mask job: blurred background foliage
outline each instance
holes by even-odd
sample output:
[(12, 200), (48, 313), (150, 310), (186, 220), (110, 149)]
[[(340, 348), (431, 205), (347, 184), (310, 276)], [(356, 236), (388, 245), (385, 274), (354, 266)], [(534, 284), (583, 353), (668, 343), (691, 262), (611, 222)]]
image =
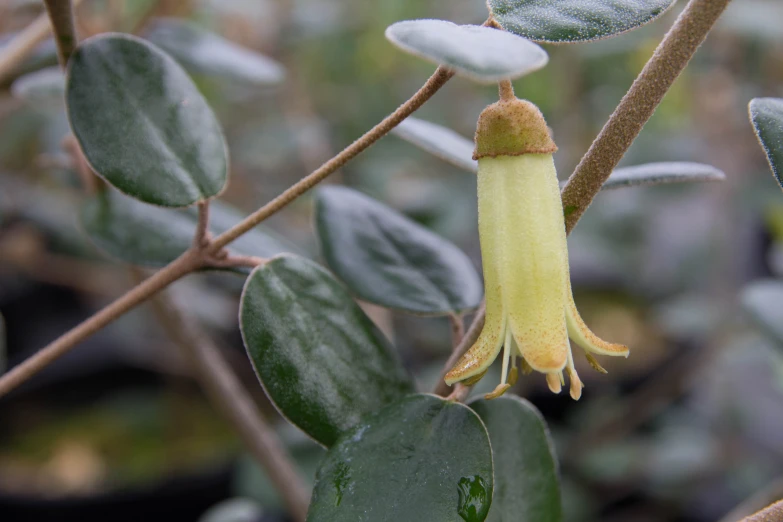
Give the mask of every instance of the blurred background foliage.
[[(578, 309), (599, 336), (631, 346), (628, 361), (602, 360), (611, 374), (599, 377), (580, 359), (587, 388), (580, 402), (549, 394), (543, 379), (522, 378), (517, 391), (542, 410), (556, 439), (567, 521), (696, 522), (718, 520), (754, 492), (783, 497), (783, 340), (773, 326), (783, 324), (781, 290), (743, 296), (749, 282), (783, 278), (783, 200), (747, 119), (747, 102), (755, 96), (783, 96), (783, 5), (777, 0), (737, 0), (731, 7), (623, 160), (623, 165), (676, 160), (710, 163), (728, 174), (723, 183), (624, 189), (600, 194), (568, 241)], [(245, 509), (248, 519), (285, 520), (282, 506), (269, 483), (188, 377), (188, 369), (145, 307), (122, 318), (0, 402), (0, 519), (35, 513), (39, 520), (137, 520), (194, 520), (210, 506), (233, 495), (255, 498), (262, 509)], [(222, 198), (245, 211), (256, 209), (363, 133), (415, 91), (431, 73), (433, 66), (398, 51), (384, 39), (384, 28), (398, 20), (433, 17), (461, 23), (481, 23), (488, 13), (480, 0), (369, 2), (365, 0), (89, 0), (77, 16), (81, 36), (112, 30), (145, 34), (161, 16), (182, 18), (278, 61), (286, 72), (281, 85), (189, 68), (225, 128), (231, 154), (231, 184)], [(77, 217), (82, 188), (61, 147), (69, 129), (57, 86), (31, 93), (15, 79), (57, 61), (50, 41), (0, 84), (0, 314), (4, 317), (8, 364), (14, 365), (132, 285), (126, 269), (102, 255), (81, 232)], [(680, 10), (682, 2), (655, 23), (612, 39), (580, 45), (548, 46), (550, 65), (514, 83), (518, 95), (540, 105), (560, 147), (555, 157), (562, 179), (568, 176)], [(331, 178), (382, 200), (461, 246), (479, 267), (474, 177), (389, 135)], [(210, 329), (271, 420), (276, 417), (248, 365), (236, 324), (241, 278), (228, 273), (191, 276), (173, 286), (176, 296)], [(448, 320), (405, 315), (367, 306), (372, 317), (392, 339), (424, 390), (431, 388), (451, 347)], [(415, 115), (471, 136), (480, 110), (498, 97), (495, 89), (456, 78)], [(269, 221), (271, 229), (320, 261), (312, 223), (312, 200), (307, 195)], [(0, 47), (42, 12), (42, 3), (32, 0), (0, 1)], [(310, 480), (323, 450), (282, 421), (279, 429)], [(766, 327), (757, 310), (774, 310)]]

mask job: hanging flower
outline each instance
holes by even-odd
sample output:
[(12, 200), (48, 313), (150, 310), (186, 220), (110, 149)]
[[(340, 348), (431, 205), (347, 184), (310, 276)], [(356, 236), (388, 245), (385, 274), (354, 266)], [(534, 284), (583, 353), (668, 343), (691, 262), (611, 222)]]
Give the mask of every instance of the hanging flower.
[(627, 357), (629, 352), (626, 346), (604, 342), (588, 329), (576, 309), (571, 288), (563, 210), (553, 157), (556, 150), (541, 112), (531, 103), (510, 96), (488, 107), (479, 117), (474, 158), (479, 161), (478, 180), (479, 229), (486, 294), (486, 322), (477, 341), (446, 376), (445, 381), (450, 385), (460, 381), (470, 385), (480, 380), (503, 348), (502, 381), (487, 398), (499, 397), (517, 380), (517, 359), (524, 373), (529, 374), (534, 370), (545, 374), (550, 389), (558, 394), (564, 384), (563, 370), (568, 374), (572, 399), (579, 400), (583, 386), (575, 369), (569, 338), (582, 347), (589, 362), (598, 371), (606, 373), (591, 354), (597, 354)]

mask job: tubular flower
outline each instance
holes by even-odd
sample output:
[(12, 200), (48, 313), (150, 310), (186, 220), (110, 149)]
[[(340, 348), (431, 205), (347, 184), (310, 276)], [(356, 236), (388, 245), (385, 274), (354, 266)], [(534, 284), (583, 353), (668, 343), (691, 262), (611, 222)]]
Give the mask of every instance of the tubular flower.
[(627, 346), (605, 342), (588, 329), (576, 309), (571, 288), (563, 210), (553, 157), (557, 148), (551, 138), (543, 116), (534, 104), (511, 97), (489, 106), (479, 118), (474, 157), (479, 162), (478, 185), (479, 230), (486, 294), (486, 322), (477, 341), (444, 378), (449, 385), (462, 381), (470, 385), (478, 381), (503, 349), (501, 384), (487, 398), (499, 397), (516, 381), (518, 374), (517, 361), (525, 374), (535, 371), (544, 373), (550, 389), (558, 394), (564, 384), (563, 370), (568, 374), (572, 399), (579, 400), (583, 386), (575, 369), (569, 338), (582, 347), (590, 364), (598, 371), (606, 373), (591, 354), (629, 356)]

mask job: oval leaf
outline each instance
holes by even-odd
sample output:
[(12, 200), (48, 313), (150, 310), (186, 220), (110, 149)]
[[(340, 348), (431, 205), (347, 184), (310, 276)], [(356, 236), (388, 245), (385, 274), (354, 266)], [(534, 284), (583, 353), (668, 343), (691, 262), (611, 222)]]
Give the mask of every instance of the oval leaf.
[(725, 174), (717, 168), (704, 164), (689, 162), (658, 162), (615, 169), (601, 189), (612, 189), (636, 186), (648, 186), (673, 183), (690, 182), (716, 181), (725, 179)]
[(263, 55), (229, 41), (190, 22), (173, 18), (158, 18), (151, 22), (145, 36), (149, 40), (170, 54), (191, 72), (226, 79), (236, 80), (255, 85), (277, 84), (283, 81), (285, 77), (284, 69), (279, 63)]
[(59, 67), (49, 67), (27, 74), (15, 80), (11, 86), (11, 92), (13, 96), (26, 101), (37, 106), (43, 105), (49, 107), (54, 107), (61, 108), (64, 101), (65, 83), (65, 75)]
[(478, 173), (478, 162), (473, 159), (474, 142), (469, 139), (446, 127), (412, 117), (408, 117), (392, 130), (393, 134), (415, 145), (439, 158), (460, 168), (474, 173)]
[(544, 67), (548, 61), (548, 55), (542, 48), (531, 42), (507, 32), (488, 27), (469, 25), (458, 25), (442, 20), (414, 20), (395, 23), (387, 28), (386, 37), (394, 44), (405, 51), (440, 65), (446, 66), (477, 81), (491, 83), (504, 79), (520, 77)]
[(742, 305), (763, 329), (777, 341), (783, 344), (783, 282), (772, 280), (753, 282), (742, 291)]
[(783, 99), (777, 98), (756, 98), (750, 102), (749, 109), (751, 121), (754, 127), (757, 136), (766, 154), (773, 172), (779, 184), (783, 187)]
[[(106, 190), (87, 199), (80, 212), (81, 223), (91, 240), (102, 250), (114, 257), (131, 264), (155, 267), (165, 266), (186, 251), (191, 245), (197, 224), (197, 212), (195, 208), (181, 209), (168, 209), (142, 203), (113, 190)], [(231, 244), (230, 250), (239, 254), (267, 258), (285, 252), (297, 252), (296, 247), (260, 228), (256, 227)], [(210, 228), (214, 236), (218, 235), (240, 221), (243, 217), (238, 211), (213, 201), (210, 205)], [(247, 274), (250, 270), (241, 266), (231, 270)]]
[(319, 469), (307, 518), (307, 522), (336, 522), (449, 521), (480, 522), (485, 520), (492, 500), (493, 484), (492, 453), (486, 431), (477, 415), (464, 405), (429, 395), (412, 395), (367, 418), (341, 438), (327, 453)]
[(383, 335), (340, 284), (325, 270), (313, 262), (294, 256), (281, 256), (253, 271), (245, 285), (240, 304), (240, 323), (245, 346), (258, 376), (267, 394), (286, 418), (324, 446), (331, 446), (340, 434), (357, 423), (361, 416), (374, 411), (412, 391), (411, 380)]
[(513, 521), (560, 522), (562, 518), (558, 472), (554, 448), (544, 419), (535, 407), (527, 401), (514, 396), (505, 396), (494, 400), (479, 400), (471, 403), (470, 407), (480, 416), (488, 431), (494, 454), (498, 456), (495, 460), (495, 481), (497, 485), (488, 519), (491, 522)]
[(66, 99), (71, 126), (89, 163), (96, 172), (121, 191), (144, 202), (173, 207), (186, 206), (216, 195), (223, 189), (227, 179), (227, 154), (225, 141), (219, 123), (192, 81), (174, 60), (151, 44), (130, 35), (104, 34), (82, 41), (69, 61), (66, 90)]
[(649, 22), (662, 15), (676, 0), (487, 0), (490, 11), (496, 21), (505, 29), (531, 40), (556, 43), (581, 42), (615, 36)]
[(358, 192), (344, 187), (331, 186), (320, 189), (316, 197), (316, 224), (324, 256), (329, 266), (359, 298), (386, 307), (424, 314), (442, 314), (457, 313), (478, 307), (482, 296), (482, 283), (471, 261), (458, 247), (383, 204)]

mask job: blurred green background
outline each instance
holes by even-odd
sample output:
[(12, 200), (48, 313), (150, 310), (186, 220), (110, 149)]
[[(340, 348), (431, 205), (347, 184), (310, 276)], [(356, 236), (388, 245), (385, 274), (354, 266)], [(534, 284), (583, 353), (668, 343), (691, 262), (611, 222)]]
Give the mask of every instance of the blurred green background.
[[(543, 378), (522, 378), (516, 391), (542, 409), (558, 446), (566, 521), (702, 522), (719, 520), (753, 493), (783, 497), (783, 340), (770, 331), (783, 323), (783, 292), (748, 295), (749, 283), (783, 277), (783, 194), (773, 178), (747, 118), (747, 103), (755, 96), (783, 96), (783, 9), (779, 0), (735, 0), (625, 157), (622, 165), (681, 160), (713, 164), (728, 175), (722, 183), (623, 189), (600, 194), (569, 239), (572, 275), (578, 308), (599, 336), (631, 346), (628, 360), (604, 360), (609, 376), (592, 373), (584, 360), (576, 361), (587, 387), (580, 402), (549, 394)], [(194, 520), (212, 504), (233, 495), (257, 498), (268, 520), (285, 520), (281, 502), (224, 422), (200, 394), (183, 363), (145, 306), (119, 320), (0, 403), (0, 520), (67, 520), (67, 509), (83, 509), (77, 520), (124, 520), (116, 506), (151, 506), (150, 520)], [(386, 26), (404, 19), (438, 18), (460, 23), (482, 23), (488, 14), (481, 0), (398, 1), (336, 0), (86, 0), (77, 17), (81, 36), (112, 30), (144, 33), (155, 16), (184, 18), (283, 64), (287, 76), (280, 86), (202, 72), (193, 75), (224, 126), (231, 153), (231, 182), (223, 199), (248, 212), (265, 203), (362, 134), (411, 95), (435, 67), (399, 51), (383, 38)], [(82, 232), (76, 218), (82, 190), (61, 146), (68, 129), (60, 92), (26, 94), (14, 80), (55, 61), (53, 44), (44, 44), (12, 75), (0, 79), (0, 303), (9, 365), (14, 365), (131, 286), (127, 269), (98, 252)], [(546, 46), (550, 65), (514, 83), (518, 95), (540, 105), (560, 149), (555, 157), (562, 180), (569, 175), (685, 3), (681, 3), (653, 24), (609, 40), (577, 45)], [(461, 246), (480, 267), (474, 177), (390, 135), (328, 179), (354, 187), (398, 209)], [(193, 275), (173, 286), (176, 296), (207, 326), (272, 421), (278, 422), (246, 359), (237, 327), (238, 294), (243, 281), (233, 274)], [(450, 350), (449, 321), (367, 309), (393, 341), (425, 390), (431, 387)], [(497, 99), (496, 89), (455, 78), (415, 115), (471, 136), (480, 110)], [(310, 199), (307, 194), (267, 223), (318, 261)], [(42, 12), (40, 1), (1, 0), (0, 47)], [(310, 480), (322, 451), (281, 420), (278, 427)], [(748, 309), (772, 310), (766, 330)], [(489, 376), (475, 391), (487, 392), (497, 380)]]

